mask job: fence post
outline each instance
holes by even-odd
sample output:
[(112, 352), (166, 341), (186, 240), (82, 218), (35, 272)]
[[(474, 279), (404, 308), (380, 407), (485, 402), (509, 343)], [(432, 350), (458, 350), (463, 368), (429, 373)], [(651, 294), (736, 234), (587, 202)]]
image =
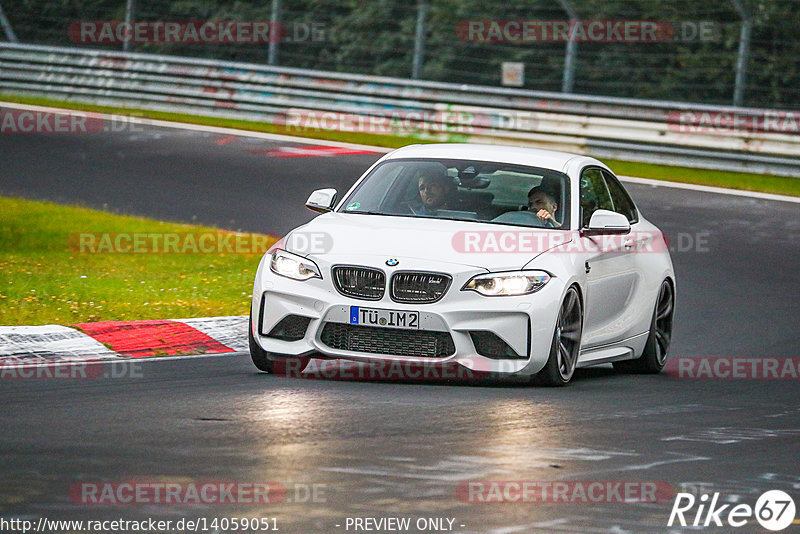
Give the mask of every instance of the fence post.
[(18, 42), (17, 38), (10, 23), (3, 12), (2, 5), (0, 5), (0, 25), (3, 29), (5, 34), (8, 41), (14, 43)]
[(412, 79), (419, 79), (423, 61), (425, 38), (425, 24), (427, 16), (428, 4), (428, 0), (418, 0), (416, 26), (415, 43), (412, 67)]
[(562, 8), (567, 14), (570, 20), (570, 34), (569, 39), (566, 45), (564, 67), (562, 83), (562, 93), (572, 93), (574, 88), (575, 68), (575, 64), (577, 55), (578, 43), (574, 39), (575, 34), (572, 30), (572, 25), (579, 21), (577, 13), (569, 2), (569, 0), (558, 0)]
[(277, 65), (278, 39), (279, 34), (276, 35), (278, 21), (280, 14), (280, 0), (272, 0), (271, 9), (271, 15), (270, 26), (271, 30), (268, 51), (268, 65)]
[(746, 80), (746, 71), (749, 55), (751, 31), (752, 29), (752, 19), (742, 1), (743, 0), (732, 0), (734, 6), (742, 20), (742, 24), (740, 32), (734, 92), (733, 101), (733, 105), (737, 107), (742, 107)]
[[(135, 0), (127, 0), (126, 4), (125, 15), (125, 22), (127, 28), (131, 28), (131, 24), (133, 23), (135, 16), (136, 5), (135, 4)], [(134, 32), (132, 29), (129, 33), (129, 39), (123, 42), (123, 51), (127, 52), (131, 51)]]

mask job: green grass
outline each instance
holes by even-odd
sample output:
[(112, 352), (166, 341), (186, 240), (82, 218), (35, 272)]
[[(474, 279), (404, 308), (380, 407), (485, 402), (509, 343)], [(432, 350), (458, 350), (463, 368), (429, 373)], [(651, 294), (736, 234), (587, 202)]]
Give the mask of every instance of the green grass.
[[(449, 141), (453, 142), (466, 141), (466, 137), (458, 134), (435, 138), (431, 136), (395, 136), (356, 132), (322, 131), (287, 131), (286, 127), (268, 123), (147, 110), (134, 108), (111, 107), (59, 100), (44, 97), (0, 94), (0, 101), (5, 101), (116, 114), (125, 114), (160, 120), (215, 126), (270, 133), (287, 134), (296, 136), (392, 148), (397, 148), (411, 144)], [(646, 178), (795, 196), (800, 196), (800, 179), (758, 174), (722, 171), (663, 165), (617, 160), (604, 160), (617, 174)]]
[[(100, 232), (169, 234), (175, 232), (221, 232), (217, 229), (118, 215), (77, 207), (61, 206), (50, 203), (0, 197), (0, 325), (72, 324), (92, 321), (180, 318), (201, 316), (244, 315), (248, 313), (253, 280), (260, 257), (258, 253), (172, 253), (166, 254), (80, 253), (74, 234)], [(261, 235), (268, 247), (276, 238)]]
[[(411, 144), (429, 142), (441, 142), (441, 140), (427, 140), (416, 137), (380, 135), (356, 132), (322, 131), (288, 131), (285, 126), (268, 123), (217, 117), (212, 117), (134, 108), (102, 106), (77, 102), (52, 99), (43, 97), (0, 94), (0, 101), (12, 102), (69, 109), (139, 117), (160, 120), (237, 129), (275, 134), (299, 136), (303, 137), (391, 148), (399, 148)], [(452, 142), (458, 139), (453, 136)]]
[(618, 175), (647, 178), (677, 182), (712, 186), (793, 196), (800, 196), (800, 178), (783, 177), (768, 175), (667, 166), (653, 164), (607, 159), (603, 161)]

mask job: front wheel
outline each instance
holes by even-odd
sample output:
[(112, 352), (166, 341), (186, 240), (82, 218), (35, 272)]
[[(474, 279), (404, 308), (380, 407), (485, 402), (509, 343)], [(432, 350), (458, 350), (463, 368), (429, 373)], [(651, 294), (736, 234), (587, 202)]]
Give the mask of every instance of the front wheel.
[(254, 338), (252, 331), (252, 310), (251, 312), (251, 319), (248, 328), (248, 335), (249, 347), (251, 358), (255, 366), (260, 370), (264, 372), (271, 373), (281, 376), (291, 376), (298, 377), (311, 358), (307, 356), (294, 356), (268, 352), (261, 348)]
[(649, 334), (641, 357), (634, 360), (626, 360), (613, 363), (615, 370), (622, 372), (652, 374), (659, 373), (665, 366), (667, 359), (667, 355), (671, 340), (674, 309), (674, 292), (670, 280), (664, 280), (661, 286), (654, 311)]
[(581, 301), (577, 289), (573, 286), (568, 289), (561, 306), (557, 320), (548, 360), (544, 368), (532, 377), (532, 383), (536, 385), (549, 386), (565, 386), (570, 382), (576, 368), (580, 350), (582, 331), (582, 310)]
[(255, 340), (252, 331), (252, 318), (248, 328), (248, 335), (249, 347), (251, 358), (255, 366), (260, 370), (265, 372), (272, 373), (274, 368), (274, 362), (266, 356), (268, 353), (261, 348)]

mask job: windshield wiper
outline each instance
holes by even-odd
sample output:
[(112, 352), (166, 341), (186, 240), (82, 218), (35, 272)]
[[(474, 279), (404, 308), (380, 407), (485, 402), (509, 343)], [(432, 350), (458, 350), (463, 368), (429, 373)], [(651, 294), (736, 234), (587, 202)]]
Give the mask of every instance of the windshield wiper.
[(480, 219), (465, 218), (449, 217), (437, 216), (433, 216), (432, 219), (446, 220), (466, 222), (486, 222)]
[(425, 214), (427, 215), (399, 213), (392, 213), (358, 210), (353, 210), (347, 211), (347, 210), (340, 213), (351, 214), (363, 214), (385, 216), (416, 218), (435, 220), (448, 220), (466, 222), (488, 222), (480, 219), (472, 219), (451, 217), (447, 217)]
[(394, 214), (373, 211), (353, 210), (346, 210), (342, 213), (349, 214), (360, 214), (379, 215), (384, 216), (388, 215), (392, 215)]

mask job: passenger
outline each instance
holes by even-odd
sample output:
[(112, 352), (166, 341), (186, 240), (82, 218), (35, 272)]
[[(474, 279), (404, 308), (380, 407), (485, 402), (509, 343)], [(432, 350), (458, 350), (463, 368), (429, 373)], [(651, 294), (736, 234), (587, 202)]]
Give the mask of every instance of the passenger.
[(558, 195), (553, 189), (540, 185), (531, 189), (528, 194), (528, 210), (535, 213), (539, 220), (546, 224), (550, 224), (555, 228), (560, 228), (561, 224), (556, 218), (556, 213), (558, 206), (556, 200)]

